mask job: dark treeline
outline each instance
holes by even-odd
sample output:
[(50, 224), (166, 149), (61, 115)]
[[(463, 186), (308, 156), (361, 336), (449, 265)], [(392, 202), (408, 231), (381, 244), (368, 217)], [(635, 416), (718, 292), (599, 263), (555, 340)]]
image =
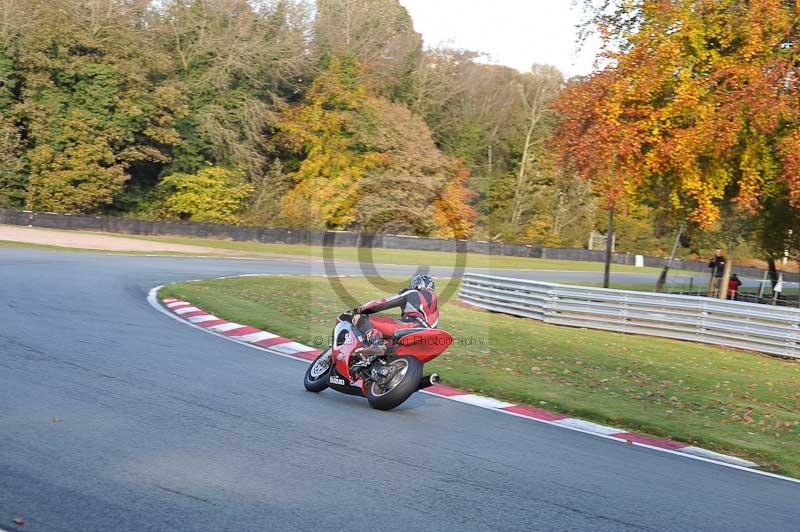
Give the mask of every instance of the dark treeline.
[(476, 236), (500, 240), (569, 245), (582, 244), (594, 224), (594, 199), (588, 185), (563, 172), (548, 158), (543, 144), (555, 120), (547, 106), (564, 84), (559, 71), (539, 65), (527, 73), (481, 63), (479, 53), (443, 48), (426, 51), (407, 11), (395, 0), (320, 0), (315, 5), (291, 0), (0, 0), (0, 205), (69, 213), (106, 213), (152, 218), (393, 231), (423, 235)]

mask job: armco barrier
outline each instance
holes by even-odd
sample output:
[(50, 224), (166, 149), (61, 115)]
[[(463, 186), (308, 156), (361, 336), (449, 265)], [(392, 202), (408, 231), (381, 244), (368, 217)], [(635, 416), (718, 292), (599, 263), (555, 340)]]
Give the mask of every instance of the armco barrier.
[[(399, 235), (283, 228), (264, 228), (192, 222), (150, 221), (110, 216), (87, 216), (0, 209), (0, 224), (21, 225), (57, 229), (98, 231), (141, 235), (202, 237), (273, 243), (316, 245), (330, 244), (339, 247), (359, 247), (454, 252), (464, 248), (468, 253), (564, 260), (603, 262), (605, 258), (605, 251), (574, 248), (547, 248), (539, 246), (500, 243), (470, 240), (457, 240)], [(708, 275), (709, 271), (706, 262), (674, 260), (672, 266), (673, 270), (689, 270)], [(611, 260), (615, 264), (634, 265), (636, 255), (627, 253), (614, 253)], [(743, 276), (762, 277), (763, 269), (735, 267), (735, 272)], [(665, 259), (657, 257), (645, 257), (645, 266), (661, 267)], [(794, 275), (786, 280), (793, 280), (798, 277)]]
[(800, 358), (800, 309), (777, 307), (699, 297), (572, 286), (487, 275), (467, 273), (462, 280), (460, 295), (462, 302), (495, 312), (536, 319), (553, 324), (672, 338), (744, 349), (785, 357)]

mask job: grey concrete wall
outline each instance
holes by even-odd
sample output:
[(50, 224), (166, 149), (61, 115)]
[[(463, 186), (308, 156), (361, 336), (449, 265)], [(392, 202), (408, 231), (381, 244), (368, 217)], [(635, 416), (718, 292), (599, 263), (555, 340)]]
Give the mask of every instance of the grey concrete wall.
[[(271, 243), (342, 246), (433, 251), (456, 252), (563, 260), (604, 262), (605, 251), (574, 248), (548, 248), (537, 246), (494, 243), (470, 240), (455, 240), (397, 235), (298, 229), (247, 227), (193, 222), (149, 221), (109, 216), (85, 216), (0, 209), (0, 224), (21, 225), (36, 227), (72, 230), (85, 230), (140, 235), (202, 237)], [(708, 274), (707, 262), (697, 261), (683, 261), (675, 260), (672, 269), (682, 269)], [(634, 265), (635, 255), (624, 253), (613, 253), (612, 263)], [(740, 275), (760, 277), (764, 274), (762, 269), (736, 267), (735, 271)], [(662, 267), (665, 259), (657, 257), (645, 257), (645, 266)]]

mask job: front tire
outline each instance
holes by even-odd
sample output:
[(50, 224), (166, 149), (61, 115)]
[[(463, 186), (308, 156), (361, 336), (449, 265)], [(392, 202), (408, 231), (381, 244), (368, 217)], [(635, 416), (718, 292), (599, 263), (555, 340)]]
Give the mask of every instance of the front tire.
[(392, 360), (388, 364), (395, 366), (397, 372), (388, 382), (383, 385), (371, 381), (366, 388), (366, 396), (371, 407), (380, 410), (390, 410), (398, 406), (408, 399), (412, 394), (418, 390), (423, 371), (423, 364), (413, 357), (399, 357)]
[(304, 376), (304, 385), (305, 389), (311, 392), (318, 393), (328, 388), (330, 373), (333, 367), (332, 356), (332, 350), (330, 347), (325, 351), (310, 364)]

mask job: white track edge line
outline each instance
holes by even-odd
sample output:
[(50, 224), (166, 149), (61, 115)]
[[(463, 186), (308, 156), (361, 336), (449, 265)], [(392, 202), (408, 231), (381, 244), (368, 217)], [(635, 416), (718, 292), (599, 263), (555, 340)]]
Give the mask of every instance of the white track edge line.
[(147, 299), (148, 303), (159, 312), (179, 322), (212, 335), (231, 341), (250, 348), (262, 351), (266, 351), (272, 354), (293, 360), (300, 361), (306, 363), (310, 363), (310, 361), (294, 356), (277, 352), (267, 348), (253, 344), (238, 340), (232, 337), (217, 333), (208, 329), (192, 323), (170, 312), (161, 305), (157, 299), (157, 293), (165, 285), (160, 285), (151, 289), (148, 294)]
[[(767, 476), (796, 483), (800, 483), (800, 479), (797, 479), (763, 471), (719, 460), (715, 460), (686, 453), (679, 450), (667, 449), (640, 442), (630, 440), (587, 430), (572, 426), (560, 424), (556, 421), (540, 419), (501, 409), (490, 409), (514, 416), (564, 429), (582, 433), (614, 441), (618, 443), (646, 448), (687, 458), (741, 470), (756, 474)], [(423, 393), (436, 394), (422, 390)]]
[[(493, 411), (546, 424), (568, 430), (587, 434), (616, 442), (623, 445), (632, 445), (670, 454), (693, 460), (704, 462), (789, 482), (800, 484), (800, 479), (793, 478), (752, 468), (742, 466), (681, 452), (677, 450), (667, 449), (633, 441), (629, 444), (623, 439), (557, 423), (553, 421), (539, 419), (508, 411), (501, 408), (493, 408), (461, 402), (448, 396), (441, 395), (422, 389), (422, 393), (472, 407)], [(280, 353), (267, 348), (243, 342), (196, 325), (170, 312), (160, 304), (157, 298), (158, 291), (165, 285), (159, 285), (150, 290), (147, 297), (148, 302), (158, 311), (177, 321), (218, 337), (255, 349), (268, 352), (275, 355), (309, 364), (312, 362), (292, 355)], [(227, 278), (240, 277), (238, 276), (230, 276)], [(258, 275), (271, 275), (269, 274), (254, 274)]]

